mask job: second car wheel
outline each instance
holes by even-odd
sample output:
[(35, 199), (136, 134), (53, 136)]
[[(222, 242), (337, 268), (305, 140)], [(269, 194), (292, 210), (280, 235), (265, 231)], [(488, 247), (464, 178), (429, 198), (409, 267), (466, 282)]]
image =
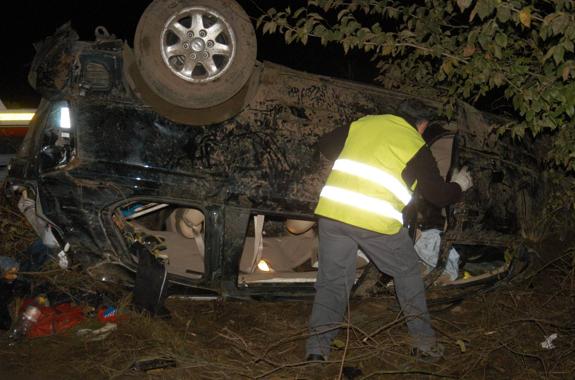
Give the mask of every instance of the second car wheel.
[(142, 76), (153, 91), (160, 97), (177, 106), (194, 109), (202, 109), (223, 103), (239, 91), (249, 79), (256, 61), (256, 39), (254, 29), (245, 11), (233, 0), (155, 0), (147, 8), (139, 21), (134, 42), (136, 61)]

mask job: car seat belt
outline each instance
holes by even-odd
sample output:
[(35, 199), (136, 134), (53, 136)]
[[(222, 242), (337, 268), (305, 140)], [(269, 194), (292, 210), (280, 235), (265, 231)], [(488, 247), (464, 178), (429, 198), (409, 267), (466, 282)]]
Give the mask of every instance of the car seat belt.
[(261, 259), (263, 248), (263, 228), (265, 217), (264, 215), (254, 215), (254, 252), (253, 259), (252, 263), (250, 267), (250, 272), (254, 272), (258, 264)]

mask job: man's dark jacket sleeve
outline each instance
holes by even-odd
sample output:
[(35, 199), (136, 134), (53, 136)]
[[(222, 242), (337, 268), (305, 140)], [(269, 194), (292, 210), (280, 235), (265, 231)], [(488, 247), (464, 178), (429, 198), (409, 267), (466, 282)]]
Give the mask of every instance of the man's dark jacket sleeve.
[(417, 181), (417, 190), (426, 200), (439, 207), (444, 207), (459, 200), (462, 194), (461, 187), (455, 183), (445, 182), (441, 176), (435, 160), (429, 148), (425, 144), (407, 164), (402, 174), (402, 178), (410, 187), (416, 179)]

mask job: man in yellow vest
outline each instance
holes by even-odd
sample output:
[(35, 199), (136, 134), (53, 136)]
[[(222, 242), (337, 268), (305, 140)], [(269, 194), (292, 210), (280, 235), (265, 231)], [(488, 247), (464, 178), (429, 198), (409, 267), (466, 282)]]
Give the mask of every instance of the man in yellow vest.
[[(408, 100), (401, 104), (398, 111), (403, 117), (388, 114), (365, 116), (350, 125), (343, 149), (335, 161), (331, 172), (323, 189), (315, 212), (319, 217), (319, 264), (314, 303), (310, 323), (310, 335), (306, 348), (307, 360), (326, 360), (329, 354), (331, 341), (338, 333), (337, 327), (342, 322), (356, 274), (356, 256), (359, 247), (379, 270), (393, 276), (398, 300), (405, 316), (412, 341), (412, 353), (422, 359), (435, 360), (443, 356), (443, 346), (437, 343), (427, 308), (424, 287), (413, 242), (403, 226), (402, 210), (411, 200), (416, 186), (422, 196), (439, 207), (458, 201), (462, 193), (472, 186), (472, 180), (466, 168), (455, 172), (450, 183), (446, 183), (440, 175), (436, 162), (422, 137), (433, 114), (425, 105), (416, 100)], [(330, 136), (332, 140), (345, 136), (345, 131), (334, 130)]]

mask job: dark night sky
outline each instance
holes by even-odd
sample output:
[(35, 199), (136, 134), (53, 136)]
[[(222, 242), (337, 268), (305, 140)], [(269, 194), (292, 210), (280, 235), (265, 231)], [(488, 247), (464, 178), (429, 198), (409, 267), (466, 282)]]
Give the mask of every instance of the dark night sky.
[[(56, 29), (67, 21), (71, 21), (73, 28), (78, 31), (81, 40), (94, 40), (94, 28), (100, 25), (104, 26), (119, 38), (126, 40), (131, 44), (139, 18), (151, 0), (51, 0), (45, 1), (17, 0), (9, 2), (12, 4), (10, 11), (3, 10), (0, 25), (0, 33), (3, 53), (0, 62), (0, 98), (6, 105), (14, 107), (36, 107), (40, 99), (27, 82), (27, 74), (34, 55), (33, 43), (51, 35)], [(256, 31), (258, 39), (258, 58), (282, 64), (296, 69), (344, 78), (359, 80), (369, 80), (375, 76), (376, 70), (367, 62), (369, 57), (356, 53), (344, 56), (338, 46), (324, 47), (312, 42), (307, 48), (285, 45), (281, 35), (262, 36), (260, 31)], [(265, 9), (274, 4), (278, 6), (293, 5), (294, 1), (240, 0), (239, 2), (255, 20), (261, 13), (260, 7)]]

